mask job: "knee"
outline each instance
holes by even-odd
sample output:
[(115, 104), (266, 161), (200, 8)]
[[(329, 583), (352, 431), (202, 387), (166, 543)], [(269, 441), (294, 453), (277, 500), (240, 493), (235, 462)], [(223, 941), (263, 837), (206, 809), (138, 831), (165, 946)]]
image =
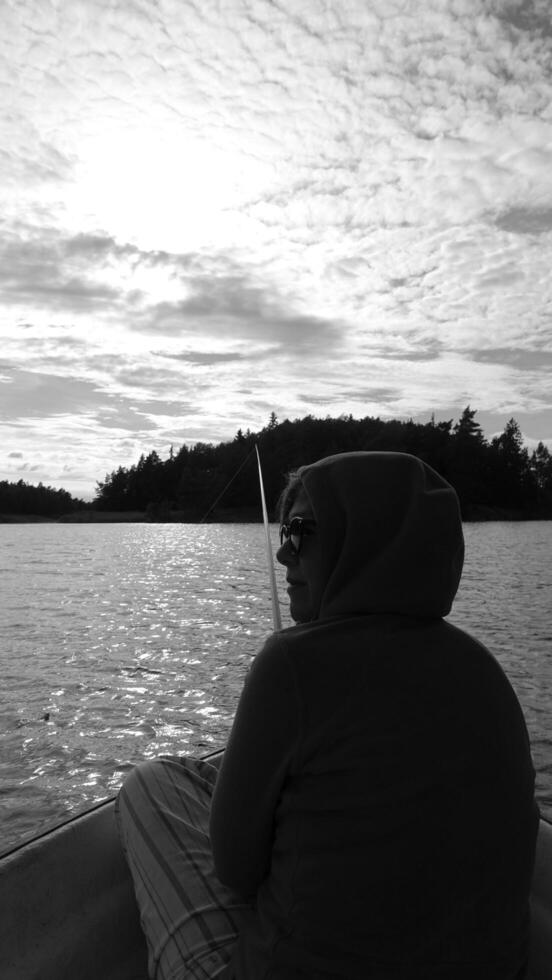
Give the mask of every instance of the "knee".
[(154, 786), (162, 776), (164, 763), (159, 758), (142, 762), (134, 766), (125, 777), (116, 799), (116, 809), (118, 813), (126, 811), (129, 805), (133, 806), (138, 800), (148, 794), (148, 787)]
[(142, 781), (149, 782), (153, 776), (154, 779), (161, 773), (167, 762), (160, 758), (156, 758), (143, 761), (133, 766), (126, 775), (121, 788), (132, 786), (134, 783)]

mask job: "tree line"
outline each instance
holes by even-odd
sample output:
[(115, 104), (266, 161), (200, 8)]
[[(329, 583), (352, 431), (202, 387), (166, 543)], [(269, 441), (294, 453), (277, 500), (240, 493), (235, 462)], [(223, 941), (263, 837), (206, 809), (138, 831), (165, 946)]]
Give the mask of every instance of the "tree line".
[(38, 485), (29, 484), (21, 479), (16, 482), (0, 481), (0, 514), (14, 514), (26, 516), (41, 516), (54, 518), (80, 510), (84, 510), (87, 506), (83, 500), (72, 497), (70, 493), (63, 489), (56, 489), (49, 486), (44, 486), (41, 481)]
[(408, 452), (426, 461), (452, 484), (459, 495), (463, 516), (466, 520), (491, 518), (552, 519), (552, 454), (542, 442), (531, 452), (525, 447), (518, 423), (511, 417), (501, 434), (487, 441), (476, 418), (476, 411), (467, 406), (456, 424), (453, 420), (421, 423), (367, 417), (355, 420), (352, 415), (319, 418), (309, 415), (301, 419), (279, 421), (273, 412), (267, 425), (258, 432), (238, 430), (233, 439), (216, 445), (200, 442), (171, 451), (164, 461), (154, 449), (129, 467), (120, 466), (98, 482), (94, 501), (89, 505), (62, 490), (26, 484), (22, 479), (16, 483), (0, 482), (0, 514), (39, 515), (51, 518), (87, 510), (97, 511), (97, 516), (138, 512), (151, 520), (261, 520), (255, 444), (261, 456), (267, 504), (273, 518), (287, 473), (301, 465), (335, 453), (360, 450)]
[(179, 513), (184, 520), (225, 519), (241, 513), (249, 519), (260, 519), (258, 476), (253, 449), (257, 443), (262, 461), (267, 505), (273, 515), (288, 472), (301, 465), (335, 453), (360, 450), (403, 451), (420, 457), (445, 477), (458, 491), (464, 520), (491, 517), (552, 518), (552, 455), (542, 442), (531, 452), (525, 447), (518, 423), (512, 417), (500, 435), (486, 441), (475, 413), (468, 405), (455, 425), (453, 420), (423, 423), (367, 417), (355, 420), (352, 415), (321, 419), (308, 414), (305, 418), (280, 422), (273, 412), (267, 425), (256, 433), (239, 429), (233, 440), (216, 445), (199, 442), (191, 447), (183, 445), (176, 453), (172, 447), (165, 461), (154, 451), (142, 456), (134, 466), (118, 468), (98, 483), (94, 507), (106, 511), (145, 511), (153, 519), (169, 519)]

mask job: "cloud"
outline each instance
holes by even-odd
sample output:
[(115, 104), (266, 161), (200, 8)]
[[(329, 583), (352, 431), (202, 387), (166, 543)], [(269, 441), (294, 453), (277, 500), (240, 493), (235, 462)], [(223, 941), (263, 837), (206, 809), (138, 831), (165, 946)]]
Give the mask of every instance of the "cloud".
[(57, 228), (34, 229), (26, 225), (5, 234), (0, 249), (0, 281), (3, 305), (21, 308), (27, 321), (47, 313), (53, 318), (72, 314), (76, 323), (79, 317), (95, 318), (100, 322), (112, 322), (115, 316), (119, 325), (129, 322), (148, 302), (149, 294), (172, 295), (178, 283), (198, 261), (196, 255), (176, 255), (158, 250), (144, 251), (131, 244), (118, 242), (112, 236), (101, 234), (66, 235)]
[(164, 416), (170, 415), (181, 416), (191, 409), (191, 404), (182, 401), (171, 403), (169, 399), (163, 401), (128, 399), (101, 389), (95, 382), (46, 373), (33, 372), (16, 368), (9, 371), (10, 383), (0, 383), (0, 420), (9, 421), (12, 425), (18, 421), (48, 419), (57, 417), (93, 420), (106, 429), (114, 428), (132, 432), (147, 432), (152, 430), (152, 419), (156, 411)]
[(221, 275), (213, 278), (205, 276), (189, 279), (187, 284), (191, 294), (188, 299), (173, 303), (162, 302), (146, 309), (134, 325), (136, 329), (169, 336), (194, 335), (234, 341), (250, 339), (283, 347), (292, 343), (300, 350), (316, 344), (323, 344), (327, 347), (333, 346), (343, 334), (343, 327), (329, 319), (294, 311), (292, 301), (287, 302), (268, 286), (254, 282), (245, 275)]
[(380, 359), (396, 362), (404, 361), (412, 363), (433, 361), (439, 359), (443, 347), (438, 342), (428, 345), (422, 343), (418, 345), (414, 339), (409, 345), (407, 350), (402, 350), (390, 346), (386, 348), (368, 345), (361, 345), (361, 350), (365, 351), (368, 357), (374, 357)]
[(529, 32), (541, 37), (552, 37), (552, 19), (548, 0), (494, 0), (493, 7), (497, 16), (508, 24), (522, 31)]
[(260, 356), (258, 353), (246, 354), (234, 351), (225, 352), (203, 351), (188, 351), (177, 353), (165, 353), (159, 350), (157, 354), (162, 357), (195, 365), (206, 366), (206, 367), (225, 363), (242, 362), (246, 360), (250, 360)]
[(331, 399), (327, 396), (299, 395), (299, 401), (309, 404), (329, 405), (332, 399), (341, 402), (356, 403), (360, 402), (366, 405), (381, 405), (383, 413), (388, 412), (388, 406), (394, 402), (398, 402), (402, 397), (402, 393), (399, 388), (391, 387), (376, 386), (360, 389), (350, 387), (334, 392)]
[(490, 348), (482, 350), (473, 350), (469, 352), (472, 359), (477, 362), (509, 365), (521, 371), (539, 371), (548, 372), (552, 366), (552, 350), (528, 350), (505, 348), (494, 349)]
[(192, 253), (174, 253), (161, 249), (143, 249), (129, 242), (121, 242), (111, 235), (96, 233), (82, 233), (59, 239), (59, 250), (63, 259), (76, 258), (88, 263), (92, 260), (100, 265), (107, 265), (121, 261), (127, 261), (147, 267), (167, 266), (172, 270), (176, 269), (180, 270), (193, 269), (198, 261), (198, 256)]
[(537, 208), (521, 207), (513, 207), (498, 216), (495, 220), (497, 227), (518, 234), (532, 234), (537, 235), (546, 234), (552, 231), (552, 207)]
[(49, 310), (78, 313), (110, 309), (116, 304), (119, 298), (119, 291), (105, 283), (95, 281), (82, 270), (77, 271), (66, 263), (58, 235), (50, 236), (44, 232), (38, 241), (26, 240), (5, 240), (0, 250), (0, 284), (2, 288), (2, 300), (4, 305), (17, 305), (29, 308), (38, 307)]
[(52, 375), (35, 373), (16, 368), (9, 372), (10, 379), (9, 383), (3, 382), (0, 386), (0, 419), (12, 420), (30, 417), (42, 418), (69, 413), (77, 414), (96, 409), (103, 399), (94, 384), (80, 380)]
[[(265, 344), (283, 346), (293, 341), (303, 349), (314, 342), (332, 345), (342, 335), (344, 327), (322, 317), (301, 312), (295, 308), (296, 300), (281, 297), (278, 288), (258, 275), (240, 269), (235, 260), (223, 253), (205, 259), (199, 255), (177, 255), (161, 251), (145, 252), (131, 245), (120, 245), (111, 236), (82, 234), (65, 239), (57, 235), (50, 239), (46, 235), (34, 241), (12, 241), (4, 244), (0, 267), (0, 283), (3, 279), (5, 302), (25, 307), (36, 306), (55, 314), (97, 316), (111, 323), (114, 317), (124, 318), (125, 330), (170, 337), (200, 336), (235, 342), (253, 339)], [(164, 276), (167, 292), (170, 285), (185, 298), (156, 301), (140, 284), (140, 274), (156, 270)], [(243, 358), (227, 351), (218, 351), (210, 358), (207, 351), (181, 355), (181, 360), (205, 364)], [(115, 285), (106, 281), (107, 274)]]
[(15, 452), (12, 452), (8, 453), (8, 458), (21, 459), (23, 458), (23, 453), (13, 451)]

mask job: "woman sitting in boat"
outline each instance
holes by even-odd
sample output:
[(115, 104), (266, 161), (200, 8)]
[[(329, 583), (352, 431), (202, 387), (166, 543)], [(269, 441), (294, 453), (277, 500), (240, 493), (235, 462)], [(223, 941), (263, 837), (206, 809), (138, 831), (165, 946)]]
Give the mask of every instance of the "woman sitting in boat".
[(207, 762), (173, 757), (142, 764), (129, 774), (119, 798), (121, 832), (149, 945), (150, 975), (158, 980), (223, 977), (238, 980), (371, 980), (521, 980), (526, 974), (529, 938), (529, 896), (538, 824), (530, 746), (520, 705), (501, 667), (484, 646), (443, 619), (449, 613), (461, 576), (464, 548), (458, 500), (450, 485), (421, 460), (403, 453), (359, 453), (339, 454), (298, 469), (283, 492), (280, 561), (286, 568), (291, 615), (296, 625), (272, 634), (250, 666), (220, 770)]

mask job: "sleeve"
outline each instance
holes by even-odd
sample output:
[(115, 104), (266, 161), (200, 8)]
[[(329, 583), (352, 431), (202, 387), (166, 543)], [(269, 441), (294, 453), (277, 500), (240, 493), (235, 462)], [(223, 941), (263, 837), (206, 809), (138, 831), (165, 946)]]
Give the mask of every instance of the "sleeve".
[(280, 640), (273, 634), (255, 658), (247, 675), (215, 787), (210, 813), (210, 834), (215, 867), (220, 880), (243, 896), (253, 896), (269, 870), (274, 832), (275, 813), (294, 750), (300, 736), (300, 719), (299, 700), (292, 666)]

